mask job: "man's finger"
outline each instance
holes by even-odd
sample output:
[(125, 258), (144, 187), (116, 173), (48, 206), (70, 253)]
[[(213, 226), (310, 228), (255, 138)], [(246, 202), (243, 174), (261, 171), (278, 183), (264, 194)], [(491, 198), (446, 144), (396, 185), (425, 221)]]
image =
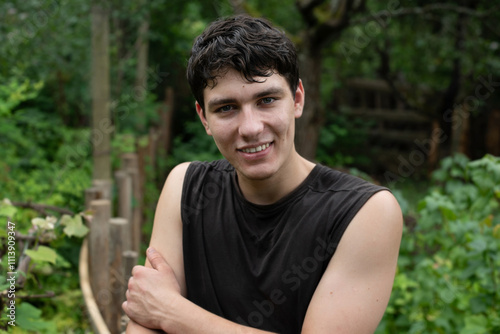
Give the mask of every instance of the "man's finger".
[(161, 255), (161, 254), (157, 252), (154, 248), (150, 247), (147, 250), (146, 255), (147, 253), (147, 258), (149, 261), (153, 269), (155, 269), (161, 272), (164, 268), (168, 268), (168, 264), (165, 260)]

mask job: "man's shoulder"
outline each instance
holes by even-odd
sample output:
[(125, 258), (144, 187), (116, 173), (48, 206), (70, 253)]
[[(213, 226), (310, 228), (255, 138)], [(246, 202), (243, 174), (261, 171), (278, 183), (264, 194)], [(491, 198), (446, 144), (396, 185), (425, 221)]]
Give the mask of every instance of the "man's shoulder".
[(187, 168), (183, 179), (184, 186), (183, 186), (186, 191), (190, 191), (194, 190), (195, 192), (201, 188), (205, 187), (208, 183), (212, 187), (215, 183), (219, 188), (231, 180), (232, 174), (234, 170), (233, 166), (225, 159), (210, 161), (196, 161), (190, 162)]
[(318, 165), (318, 174), (314, 181), (313, 186), (317, 191), (339, 192), (374, 192), (382, 190), (388, 190), (385, 187), (378, 185), (373, 182), (352, 174), (322, 165)]

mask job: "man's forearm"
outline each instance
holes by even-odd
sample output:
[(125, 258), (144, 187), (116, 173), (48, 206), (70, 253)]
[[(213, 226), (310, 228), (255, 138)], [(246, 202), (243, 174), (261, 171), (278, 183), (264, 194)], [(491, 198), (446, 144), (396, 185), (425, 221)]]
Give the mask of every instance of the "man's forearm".
[(126, 334), (154, 334), (165, 333), (161, 330), (155, 330), (149, 329), (138, 324), (132, 320), (130, 320), (127, 325), (126, 332)]
[(170, 312), (168, 317), (162, 322), (162, 327), (165, 332), (169, 333), (198, 334), (198, 333), (209, 334), (232, 333), (259, 334), (272, 333), (241, 325), (223, 318), (207, 311), (185, 298), (179, 298), (174, 309)]

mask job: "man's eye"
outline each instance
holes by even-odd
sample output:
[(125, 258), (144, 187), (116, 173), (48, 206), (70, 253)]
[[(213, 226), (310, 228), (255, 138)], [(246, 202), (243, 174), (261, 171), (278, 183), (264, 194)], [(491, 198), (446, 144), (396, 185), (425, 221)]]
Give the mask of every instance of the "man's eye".
[(224, 105), (226, 106), (223, 106), (217, 109), (217, 112), (228, 112), (232, 110), (233, 110), (233, 106), (229, 105)]
[(275, 101), (275, 98), (269, 97), (265, 97), (267, 98), (263, 98), (261, 101), (262, 104), (270, 104)]

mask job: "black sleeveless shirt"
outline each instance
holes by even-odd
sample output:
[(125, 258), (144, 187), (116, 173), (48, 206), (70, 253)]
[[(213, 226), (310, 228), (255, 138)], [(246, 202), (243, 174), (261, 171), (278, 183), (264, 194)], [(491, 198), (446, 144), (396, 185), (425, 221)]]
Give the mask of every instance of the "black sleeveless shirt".
[(192, 162), (188, 168), (183, 187), (181, 206), (181, 215), (183, 223), (183, 245), (184, 265), (188, 299), (206, 310), (232, 321), (259, 329), (287, 334), (300, 333), (307, 309), (313, 294), (347, 226), (358, 211), (374, 193), (387, 188), (376, 186), (361, 179), (317, 164), (302, 184), (288, 195), (271, 205), (256, 205), (246, 200), (240, 192), (234, 168), (225, 159), (212, 162)]

